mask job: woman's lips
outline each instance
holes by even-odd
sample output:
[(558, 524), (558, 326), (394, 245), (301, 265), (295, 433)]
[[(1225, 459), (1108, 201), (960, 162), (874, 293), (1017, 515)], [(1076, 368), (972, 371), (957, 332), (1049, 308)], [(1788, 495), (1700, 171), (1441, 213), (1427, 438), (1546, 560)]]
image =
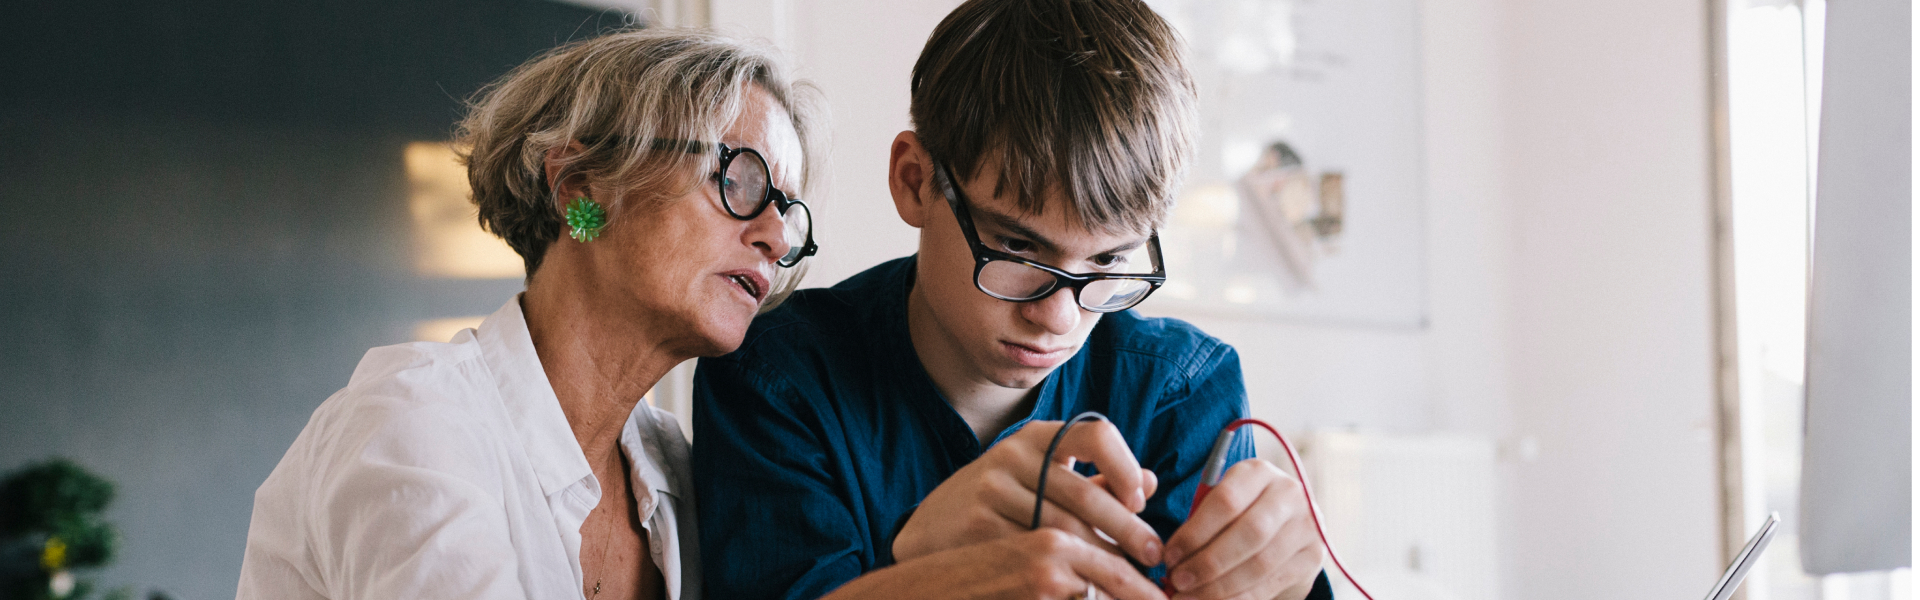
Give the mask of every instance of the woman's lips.
[(720, 274), (729, 284), (756, 305), (764, 299), (769, 292), (769, 282), (767, 277), (756, 271), (740, 269)]
[(1074, 348), (1070, 346), (1047, 349), (1029, 346), (1012, 342), (1002, 341), (1003, 350), (1007, 356), (1023, 366), (1031, 368), (1049, 368), (1059, 365), (1072, 356)]

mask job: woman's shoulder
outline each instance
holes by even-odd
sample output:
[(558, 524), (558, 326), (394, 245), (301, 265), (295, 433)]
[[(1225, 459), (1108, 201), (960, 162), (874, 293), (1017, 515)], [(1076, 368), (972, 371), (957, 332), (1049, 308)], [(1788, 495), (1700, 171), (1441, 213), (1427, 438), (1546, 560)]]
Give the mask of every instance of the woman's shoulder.
[(320, 408), (324, 411), (331, 408), (342, 416), (360, 420), (408, 421), (415, 417), (444, 417), (460, 415), (452, 425), (487, 415), (486, 405), (498, 404), (497, 391), (478, 346), (469, 335), (463, 335), (448, 343), (416, 342), (373, 348), (365, 354), (342, 391)]
[[(390, 597), (385, 585), (406, 587), (418, 581), (413, 572), (382, 577), (403, 564), (408, 571), (442, 569), (495, 575), (515, 564), (514, 506), (532, 506), (524, 489), (540, 489), (530, 476), (517, 476), (524, 464), (503, 441), (511, 424), (486, 382), (485, 364), (459, 345), (414, 343), (376, 348), (366, 354), (347, 386), (323, 402), (267, 480), (256, 490), (241, 586), (260, 598), (279, 594), (288, 586), (326, 590), (331, 597)], [(511, 575), (493, 578), (465, 578), (502, 591), (517, 585)], [(278, 565), (297, 565), (295, 573), (276, 571)]]
[(485, 373), (469, 372), (470, 363), (481, 362), (480, 348), (470, 329), (457, 335), (449, 342), (413, 342), (376, 347), (367, 351), (356, 366), (343, 392), (358, 395), (396, 394), (401, 396), (422, 393), (430, 395), (451, 383), (460, 383)]
[(346, 386), (320, 405), (282, 463), (302, 462), (312, 477), (338, 479), (366, 469), (443, 474), (462, 479), (490, 480), (499, 470), (500, 440), (506, 439), (510, 423), (476, 347), (457, 338), (453, 343), (415, 342), (371, 349), (363, 358)]

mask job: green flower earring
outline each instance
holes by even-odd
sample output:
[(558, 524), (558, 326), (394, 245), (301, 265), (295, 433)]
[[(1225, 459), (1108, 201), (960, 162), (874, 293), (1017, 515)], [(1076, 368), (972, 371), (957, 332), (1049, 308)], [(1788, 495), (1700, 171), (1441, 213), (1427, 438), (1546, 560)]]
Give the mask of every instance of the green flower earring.
[(599, 236), (607, 221), (606, 211), (601, 204), (583, 196), (576, 199), (568, 205), (566, 212), (566, 222), (572, 229), (570, 236), (576, 240), (583, 243), (592, 241)]

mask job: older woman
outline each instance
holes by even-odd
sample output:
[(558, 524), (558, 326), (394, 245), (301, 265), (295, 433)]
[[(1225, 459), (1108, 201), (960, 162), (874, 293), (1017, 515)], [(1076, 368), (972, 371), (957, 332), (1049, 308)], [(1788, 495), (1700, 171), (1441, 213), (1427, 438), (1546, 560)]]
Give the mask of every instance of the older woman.
[(686, 31), (635, 31), (569, 44), (526, 64), (484, 91), (461, 128), (480, 223), (506, 240), (526, 261), (527, 288), (475, 328), (445, 343), (414, 343), (372, 349), (344, 388), (325, 402), (257, 493), (239, 586), (239, 598), (698, 598), (700, 578), (687, 445), (673, 417), (642, 402), (643, 395), (673, 366), (692, 357), (722, 354), (738, 347), (753, 316), (794, 286), (800, 261), (813, 252), (808, 209), (790, 195), (804, 186), (813, 123), (809, 100), (765, 51), (710, 34)]

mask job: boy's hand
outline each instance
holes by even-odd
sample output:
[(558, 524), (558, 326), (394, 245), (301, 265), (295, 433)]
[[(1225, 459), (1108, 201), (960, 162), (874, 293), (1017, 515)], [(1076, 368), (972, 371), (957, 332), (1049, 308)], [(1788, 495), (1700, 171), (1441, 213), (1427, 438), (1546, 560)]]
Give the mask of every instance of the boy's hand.
[(1306, 596), (1320, 571), (1324, 554), (1298, 481), (1268, 461), (1248, 458), (1233, 466), (1192, 512), (1188, 521), (1166, 542), (1169, 581), (1177, 592), (1174, 599), (1275, 598), (1297, 600)]
[[(1029, 531), (1036, 497), (1034, 491), (1045, 449), (1063, 423), (1055, 421), (1033, 421), (1006, 438), (941, 484), (923, 500), (892, 543), (897, 563), (942, 550), (1009, 537)], [(1061, 530), (1115, 554), (1125, 553), (1147, 565), (1161, 562), (1161, 543), (1155, 531), (1135, 514), (1143, 509), (1158, 485), (1155, 475), (1139, 466), (1117, 429), (1106, 421), (1089, 421), (1074, 426), (1062, 440), (1049, 471), (1042, 525)], [(1096, 463), (1101, 473), (1089, 479), (1071, 469), (1075, 461)], [(1112, 537), (1112, 542), (1102, 539), (1096, 530)]]
[(1093, 588), (1105, 593), (1101, 596), (1118, 600), (1165, 600), (1164, 594), (1122, 558), (1059, 530), (1044, 528), (986, 542), (945, 550), (877, 570), (849, 582), (822, 600), (848, 600), (870, 598), (909, 598), (924, 599), (953, 598), (984, 599), (988, 598), (1062, 600), (1084, 598)]

